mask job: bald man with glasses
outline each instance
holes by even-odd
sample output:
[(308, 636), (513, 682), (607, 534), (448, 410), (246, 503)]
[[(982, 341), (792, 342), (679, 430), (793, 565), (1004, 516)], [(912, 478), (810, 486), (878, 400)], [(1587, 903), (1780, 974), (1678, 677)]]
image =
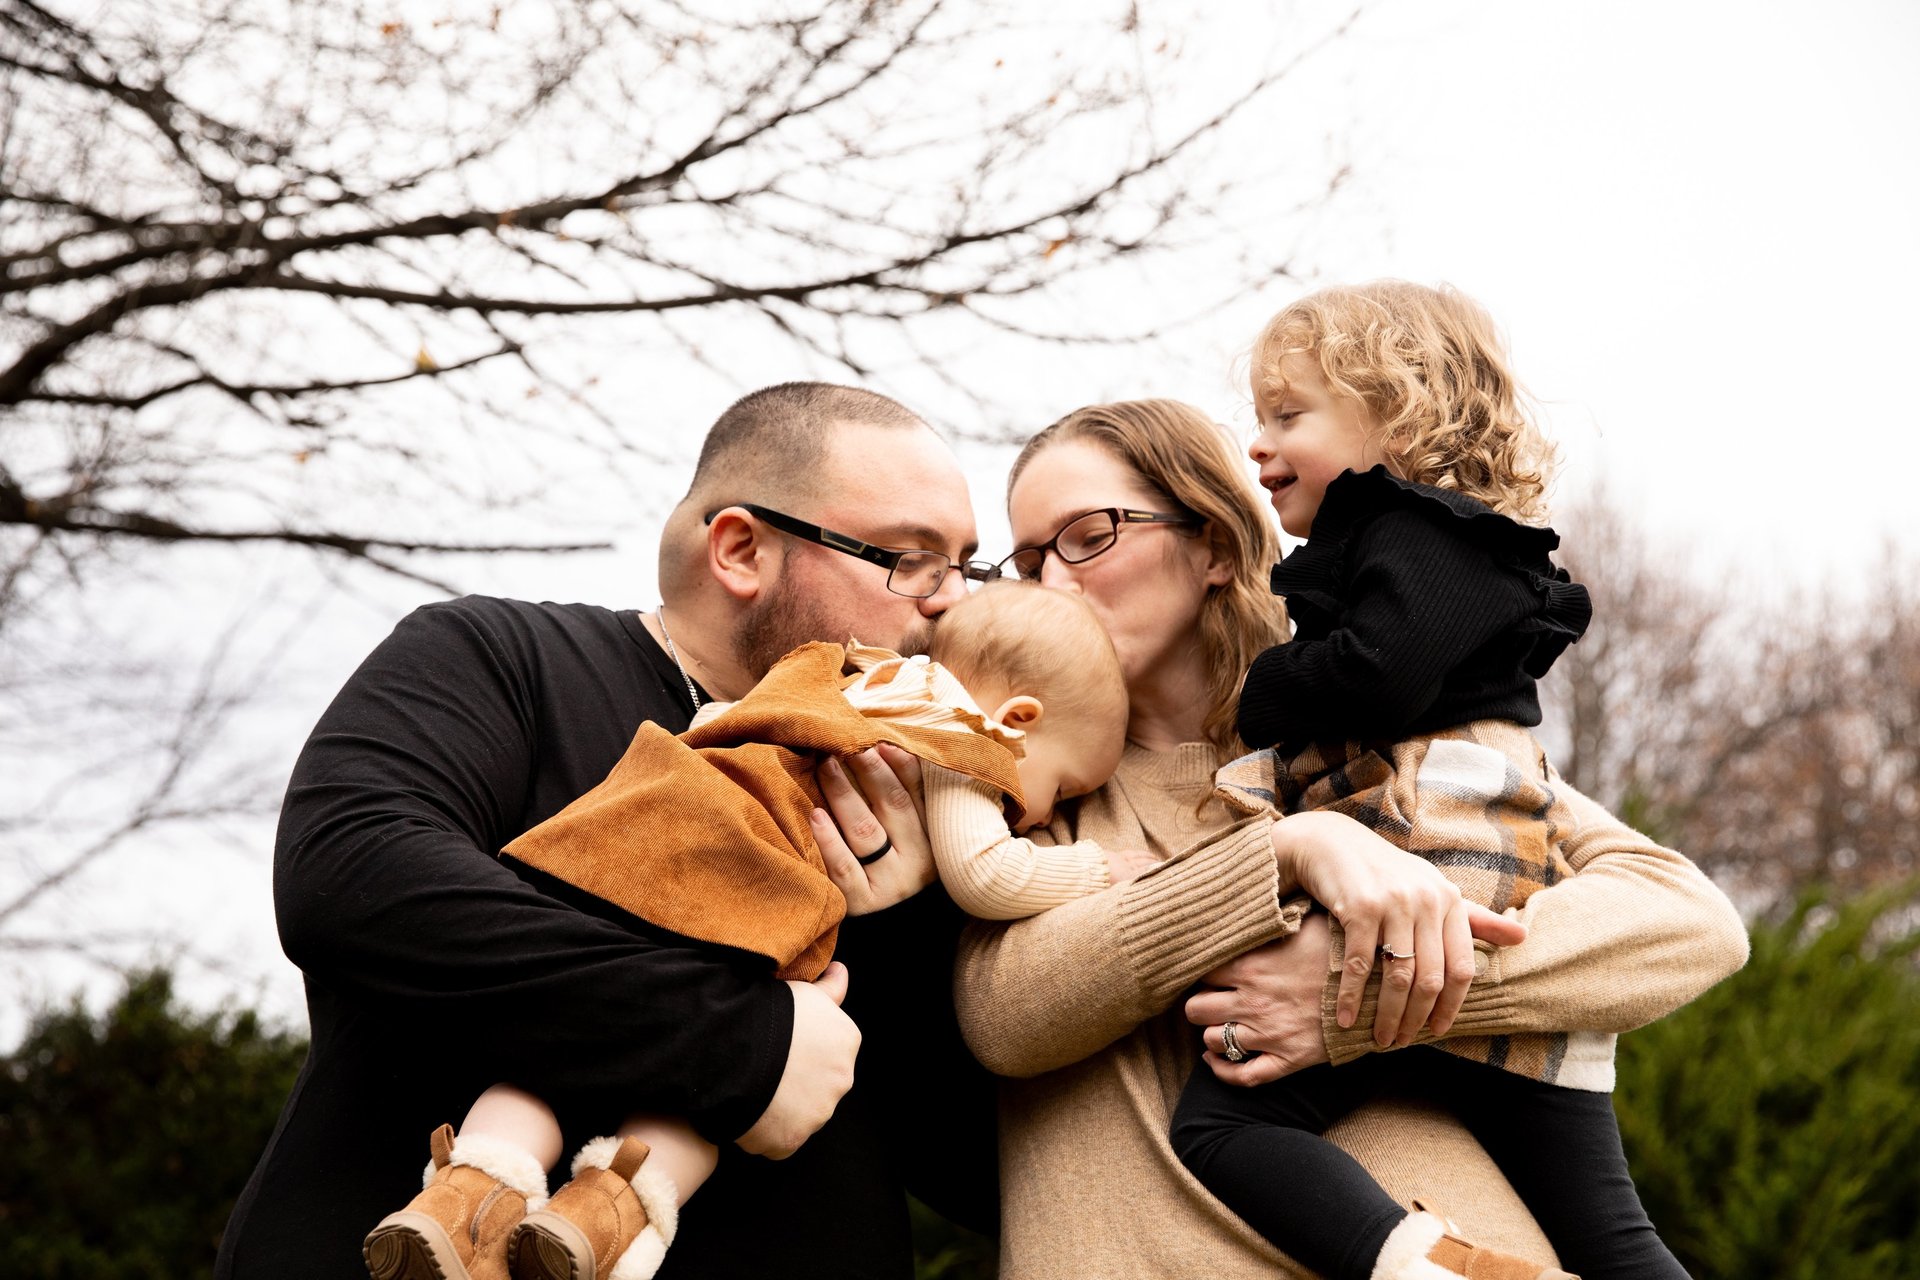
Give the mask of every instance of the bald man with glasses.
[(823, 792), (859, 815), (828, 856), (885, 854), (864, 867), (867, 911), (842, 927), (838, 967), (816, 984), (779, 982), (764, 959), (689, 943), (527, 867), (513, 867), (496, 852), (604, 778), (643, 720), (679, 733), (705, 701), (739, 699), (779, 657), (804, 642), (852, 638), (909, 653), (924, 651), (938, 615), (993, 569), (979, 562), (967, 486), (949, 449), (918, 417), (884, 396), (826, 384), (793, 382), (745, 396), (718, 419), (660, 542), (661, 605), (641, 612), (468, 597), (416, 610), (362, 664), (315, 727), (290, 779), (276, 848), (274, 897), (284, 950), (305, 972), (312, 1036), (308, 1060), (222, 1241), (217, 1277), (365, 1275), (359, 1243), (373, 1225), (417, 1190), (425, 1136), (495, 1081), (512, 1082), (555, 1102), (571, 1149), (636, 1109), (683, 1117), (724, 1152), (718, 1170), (686, 1208), (659, 1277), (904, 1277), (912, 1272), (903, 1187), (960, 1222), (991, 1231), (995, 1209), (992, 1083), (961, 1046), (950, 1003), (951, 958), (962, 917), (939, 889), (907, 786), (918, 771), (910, 757), (859, 756), (848, 771), (823, 770)]

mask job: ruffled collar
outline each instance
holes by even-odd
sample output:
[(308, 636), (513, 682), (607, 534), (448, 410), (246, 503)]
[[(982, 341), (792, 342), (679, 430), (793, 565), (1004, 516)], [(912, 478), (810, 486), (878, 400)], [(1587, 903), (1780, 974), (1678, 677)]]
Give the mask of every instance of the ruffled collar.
[(959, 680), (947, 669), (923, 654), (905, 657), (889, 649), (861, 644), (855, 639), (846, 648), (846, 664), (857, 673), (844, 679), (842, 691), (850, 703), (870, 718), (946, 728), (964, 728), (999, 743), (1017, 759), (1025, 757), (1026, 732), (1001, 723), (981, 709)]
[(1294, 621), (1331, 628), (1344, 612), (1349, 549), (1356, 536), (1383, 513), (1409, 509), (1481, 547), (1497, 563), (1522, 576), (1538, 598), (1538, 608), (1518, 629), (1539, 634), (1524, 668), (1537, 679), (1561, 652), (1584, 633), (1592, 617), (1589, 593), (1549, 559), (1561, 540), (1552, 528), (1525, 525), (1464, 494), (1395, 477), (1381, 464), (1365, 472), (1345, 471), (1328, 485), (1308, 539), (1271, 570), (1272, 592), (1285, 598)]

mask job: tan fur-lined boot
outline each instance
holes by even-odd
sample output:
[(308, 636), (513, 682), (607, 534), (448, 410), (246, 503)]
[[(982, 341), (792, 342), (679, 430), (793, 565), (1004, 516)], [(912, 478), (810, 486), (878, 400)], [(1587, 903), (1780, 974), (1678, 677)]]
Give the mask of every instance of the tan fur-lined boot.
[(1371, 1280), (1453, 1280), (1458, 1277), (1469, 1277), (1473, 1280), (1579, 1280), (1575, 1275), (1470, 1243), (1459, 1237), (1455, 1225), (1416, 1200), (1411, 1214), (1389, 1235), (1376, 1260)]
[(505, 1244), (508, 1234), (530, 1211), (546, 1204), (546, 1172), (531, 1155), (508, 1143), (484, 1137), (456, 1138), (451, 1125), (443, 1125), (430, 1136), (431, 1161), (425, 1172), (423, 1190), (405, 1208), (384, 1218), (363, 1241), (363, 1254), (372, 1280), (506, 1280)]
[(668, 1175), (644, 1168), (650, 1148), (640, 1139), (603, 1137), (589, 1142), (573, 1160), (571, 1181), (556, 1194), (542, 1211), (530, 1213), (513, 1231), (506, 1251), (513, 1280), (652, 1280), (677, 1229), (677, 1191)]

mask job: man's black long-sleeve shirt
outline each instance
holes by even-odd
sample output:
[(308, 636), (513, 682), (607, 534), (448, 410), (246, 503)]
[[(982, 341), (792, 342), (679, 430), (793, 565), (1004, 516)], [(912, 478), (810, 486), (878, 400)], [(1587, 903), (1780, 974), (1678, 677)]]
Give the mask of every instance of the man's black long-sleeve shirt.
[[(723, 1149), (722, 1167), (689, 1206), (661, 1276), (767, 1275), (771, 1260), (786, 1275), (903, 1275), (907, 1264), (901, 1179), (916, 1176), (917, 1151), (902, 1145), (943, 1090), (973, 1125), (921, 1195), (978, 1224), (992, 1215), (991, 1086), (960, 1048), (950, 1009), (950, 958), (961, 917), (938, 890), (848, 925), (839, 954), (853, 973), (847, 1007), (866, 1035), (853, 1089), (832, 1120), (794, 1158), (776, 1164), (730, 1146), (766, 1109), (783, 1070), (792, 1026), (791, 996), (763, 958), (680, 939), (495, 855), (508, 840), (559, 810), (606, 775), (644, 719), (681, 731), (694, 710), (680, 673), (631, 612), (472, 597), (415, 611), (364, 662), (322, 717), (295, 767), (283, 809), (275, 859), (275, 902), (284, 949), (305, 974), (313, 1047), (222, 1244), (219, 1277), (358, 1276), (363, 1234), (415, 1192), (430, 1130), (458, 1119), (488, 1084), (512, 1082), (554, 1103), (574, 1144), (637, 1110), (683, 1116)], [(911, 1064), (913, 1096), (894, 1091)]]

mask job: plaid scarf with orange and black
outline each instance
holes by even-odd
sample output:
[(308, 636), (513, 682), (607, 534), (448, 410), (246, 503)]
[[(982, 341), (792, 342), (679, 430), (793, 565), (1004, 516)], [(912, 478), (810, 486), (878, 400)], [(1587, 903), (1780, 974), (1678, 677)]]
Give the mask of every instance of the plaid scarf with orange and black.
[[(1288, 756), (1269, 748), (1226, 764), (1216, 775), (1216, 796), (1250, 814), (1332, 810), (1356, 819), (1397, 846), (1434, 864), (1470, 899), (1499, 912), (1522, 906), (1531, 894), (1573, 874), (1559, 845), (1572, 820), (1553, 789), (1557, 779), (1530, 731), (1509, 721), (1483, 720), (1446, 730), (1387, 743), (1320, 743)], [(1544, 1082), (1601, 1091), (1612, 1088), (1612, 1035), (1539, 1033), (1484, 1037), (1454, 1037), (1432, 1043), (1438, 1048)]]

